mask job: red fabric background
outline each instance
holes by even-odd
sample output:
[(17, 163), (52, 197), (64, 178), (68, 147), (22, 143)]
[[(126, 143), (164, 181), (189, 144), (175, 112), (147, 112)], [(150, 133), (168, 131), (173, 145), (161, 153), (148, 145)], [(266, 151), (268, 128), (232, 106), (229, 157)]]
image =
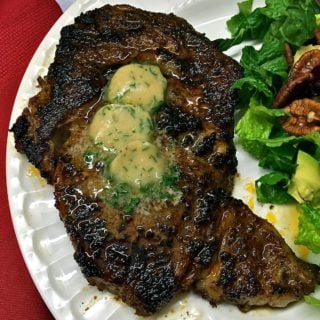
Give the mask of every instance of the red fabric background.
[(53, 318), (42, 300), (33, 283), (22, 258), (14, 233), (9, 210), (7, 198), (5, 174), (5, 153), (8, 124), (15, 96), (20, 82), (24, 72), (35, 50), (50, 28), (62, 13), (55, 0), (0, 0), (0, 212), (1, 216), (0, 233), (0, 319), (7, 320), (44, 320)]

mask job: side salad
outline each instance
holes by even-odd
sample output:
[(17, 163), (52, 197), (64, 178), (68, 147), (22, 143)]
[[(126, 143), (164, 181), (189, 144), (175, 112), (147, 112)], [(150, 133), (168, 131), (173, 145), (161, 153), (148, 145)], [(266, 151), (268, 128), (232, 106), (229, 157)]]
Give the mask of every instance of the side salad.
[[(273, 108), (275, 98), (283, 86), (290, 80), (292, 70), (295, 65), (290, 65), (287, 52), (288, 48), (297, 61), (302, 53), (309, 50), (320, 50), (320, 46), (315, 46), (317, 41), (315, 34), (320, 25), (320, 4), (315, 0), (265, 0), (265, 6), (253, 9), (253, 0), (246, 0), (238, 3), (239, 13), (227, 21), (227, 26), (231, 34), (231, 39), (216, 39), (217, 46), (223, 51), (249, 40), (258, 41), (257, 49), (249, 44), (243, 48), (240, 62), (244, 71), (243, 77), (234, 83), (233, 88), (237, 89), (239, 100), (237, 112), (239, 116), (236, 126), (236, 132), (244, 149), (257, 159), (260, 167), (269, 169), (269, 173), (259, 178), (256, 182), (257, 201), (264, 203), (279, 204), (296, 203), (300, 211), (298, 235), (295, 242), (306, 246), (314, 253), (320, 254), (320, 117), (320, 84), (318, 92), (313, 91), (310, 99), (319, 102), (319, 119), (315, 124), (314, 130), (306, 130), (301, 134), (291, 134), (281, 125), (284, 119), (292, 116), (286, 107)], [(309, 296), (306, 301), (319, 306), (320, 301)], [(304, 92), (299, 88), (296, 98), (305, 98), (298, 95)], [(296, 126), (303, 126), (300, 122)], [(320, 82), (320, 76), (316, 81)]]

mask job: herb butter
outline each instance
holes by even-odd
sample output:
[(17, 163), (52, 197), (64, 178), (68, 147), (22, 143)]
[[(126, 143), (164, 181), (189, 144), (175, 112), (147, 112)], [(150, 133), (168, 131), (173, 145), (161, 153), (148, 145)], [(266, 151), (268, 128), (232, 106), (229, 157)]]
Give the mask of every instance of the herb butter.
[(92, 169), (97, 167), (106, 178), (108, 182), (101, 195), (111, 207), (120, 208), (127, 214), (133, 213), (138, 207), (146, 209), (150, 200), (170, 201), (174, 202), (180, 198), (180, 192), (177, 187), (178, 171), (155, 144), (155, 130), (153, 123), (154, 112), (163, 104), (167, 83), (158, 66), (134, 63), (119, 68), (109, 82), (104, 94), (104, 105), (94, 115), (89, 126), (89, 135), (94, 146), (84, 154), (84, 161), (87, 167)]
[(167, 85), (167, 81), (163, 76), (158, 66), (145, 64), (132, 63), (119, 68), (113, 76), (105, 92), (105, 99), (112, 103), (118, 103), (136, 105), (141, 107), (146, 111), (151, 112), (157, 109), (163, 103), (165, 90)]
[(119, 182), (138, 188), (142, 185), (150, 184), (161, 179), (168, 166), (167, 162), (159, 152), (157, 147), (150, 143), (137, 140), (130, 143), (124, 147), (112, 162), (110, 166), (110, 171), (112, 178)]
[(152, 121), (150, 115), (139, 106), (124, 105), (116, 104), (108, 104), (98, 110), (91, 121), (89, 128), (89, 134), (95, 144), (102, 144), (105, 149), (112, 149), (116, 152), (121, 150), (131, 141), (137, 140), (148, 141), (152, 135), (153, 129)]

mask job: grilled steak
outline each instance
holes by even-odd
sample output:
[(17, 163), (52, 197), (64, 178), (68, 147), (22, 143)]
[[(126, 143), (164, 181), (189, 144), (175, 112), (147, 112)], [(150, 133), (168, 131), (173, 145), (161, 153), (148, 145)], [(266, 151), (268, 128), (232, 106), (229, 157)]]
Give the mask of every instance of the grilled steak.
[[(89, 282), (118, 295), (141, 315), (152, 314), (171, 299), (176, 292), (189, 289), (193, 286), (212, 302), (228, 301), (242, 306), (268, 304), (274, 306), (282, 306), (312, 291), (316, 282), (317, 269), (297, 259), (273, 227), (253, 214), (243, 203), (230, 197), (237, 164), (233, 142), (233, 109), (236, 97), (230, 88), (233, 82), (241, 76), (241, 69), (235, 61), (219, 52), (211, 41), (194, 30), (186, 21), (171, 14), (152, 13), (123, 5), (107, 6), (79, 15), (73, 24), (62, 28), (61, 38), (47, 76), (39, 80), (40, 92), (32, 99), (12, 128), (18, 152), (23, 152), (55, 189), (56, 204), (75, 249), (75, 258)], [(88, 154), (88, 150), (98, 150), (89, 133), (89, 127), (97, 113), (106, 104), (102, 97), (104, 88), (118, 68), (132, 62), (148, 63), (159, 67), (167, 82), (165, 102), (161, 109), (153, 114), (156, 131), (154, 141), (163, 157), (169, 158), (176, 170), (171, 178), (175, 181), (176, 196), (172, 198), (167, 194), (162, 199), (158, 190), (146, 190), (145, 199), (126, 199), (126, 190), (110, 188), (107, 171), (108, 163), (103, 158), (103, 151), (97, 151), (98, 155)], [(126, 200), (119, 205), (113, 203), (122, 197)]]

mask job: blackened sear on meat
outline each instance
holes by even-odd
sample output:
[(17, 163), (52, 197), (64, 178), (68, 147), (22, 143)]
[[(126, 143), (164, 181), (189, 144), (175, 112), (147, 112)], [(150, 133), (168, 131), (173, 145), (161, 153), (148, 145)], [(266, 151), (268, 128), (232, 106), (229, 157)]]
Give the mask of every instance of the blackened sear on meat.
[(216, 235), (220, 240), (220, 244), (217, 259), (213, 260), (209, 268), (203, 272), (196, 284), (196, 290), (206, 297), (213, 303), (225, 302), (235, 304), (246, 310), (253, 306), (269, 305), (273, 307), (282, 307), (295, 300), (303, 293), (312, 292), (317, 279), (318, 268), (298, 259), (284, 241), (273, 226), (263, 219), (253, 214), (248, 207), (240, 201), (226, 196), (220, 204), (216, 204), (217, 208), (215, 214), (219, 216), (216, 226)]
[(77, 249), (74, 255), (75, 260), (78, 264), (80, 267), (82, 272), (87, 278), (94, 277), (101, 277), (101, 272), (100, 268), (96, 265), (96, 262), (93, 256), (88, 256), (86, 252), (81, 250), (80, 248), (75, 248)]
[(189, 244), (187, 246), (187, 250), (190, 256), (202, 265), (206, 266), (210, 264), (213, 258), (215, 252), (217, 248), (217, 243), (216, 239), (212, 239), (209, 241), (205, 242), (201, 240), (191, 240)]
[[(30, 100), (28, 106), (11, 129), (15, 136), (16, 148), (38, 167), (49, 183), (54, 184), (56, 204), (75, 249), (75, 259), (90, 283), (111, 291), (136, 310), (139, 315), (150, 315), (166, 304), (177, 291), (191, 289), (195, 282), (198, 290), (213, 302), (225, 301), (241, 305), (268, 304), (273, 306), (278, 298), (285, 304), (310, 292), (315, 284), (315, 268), (304, 264), (295, 257), (273, 227), (255, 216), (240, 202), (230, 198), (236, 167), (235, 149), (233, 143), (235, 94), (230, 85), (241, 76), (241, 69), (238, 63), (218, 51), (210, 40), (196, 31), (184, 20), (172, 14), (152, 13), (124, 5), (107, 6), (81, 14), (72, 25), (63, 28), (54, 61), (51, 65), (47, 76), (39, 80), (40, 92)], [(180, 203), (151, 203), (147, 214), (141, 211), (135, 212), (129, 220), (122, 211), (109, 206), (99, 193), (108, 184), (102, 170), (86, 166), (83, 156), (92, 143), (87, 133), (91, 118), (101, 105), (99, 101), (103, 89), (113, 72), (120, 66), (136, 61), (157, 64), (168, 82), (164, 107), (155, 116), (158, 132), (157, 142), (165, 156), (170, 156), (181, 171), (178, 184), (182, 194)], [(270, 258), (273, 264), (269, 266), (267, 255), (263, 267), (270, 270), (267, 277), (260, 278), (255, 271), (258, 259), (251, 256), (246, 265), (243, 260), (244, 254), (253, 254), (246, 249), (254, 242), (258, 257), (268, 253), (262, 247), (270, 242), (266, 236), (270, 236), (277, 245), (277, 258)], [(284, 278), (297, 284), (296, 289), (284, 284)], [(283, 274), (273, 277), (272, 270), (284, 270)], [(254, 224), (259, 224), (259, 233), (255, 230)], [(284, 261), (289, 268), (282, 268)]]
[(213, 133), (209, 135), (204, 137), (203, 138), (195, 147), (195, 149), (194, 151), (196, 155), (201, 156), (212, 152), (213, 148), (213, 146), (217, 138), (216, 135), (216, 133)]
[(20, 141), (20, 147), (27, 156), (30, 162), (36, 166), (40, 165), (44, 152), (47, 151), (47, 146), (44, 142), (43, 144), (39, 143), (34, 143), (30, 137), (27, 137), (28, 129), (30, 125), (26, 116), (20, 116), (10, 131), (14, 132), (16, 141)]
[(171, 299), (173, 294), (179, 287), (173, 268), (172, 269), (171, 257), (164, 254), (160, 255), (149, 249), (140, 248), (134, 245), (132, 250), (131, 261), (126, 282), (129, 288), (133, 288), (133, 296), (137, 297), (142, 303), (149, 313), (153, 313), (159, 309), (159, 306), (163, 305)]
[(129, 251), (129, 245), (115, 242), (110, 244), (106, 247), (105, 254), (104, 258), (106, 267), (105, 273), (110, 274), (111, 280), (113, 282), (120, 285), (123, 284), (127, 277), (131, 258)]
[(202, 128), (201, 120), (187, 112), (184, 112), (177, 107), (165, 106), (159, 115), (159, 117), (157, 120), (157, 126), (159, 130), (164, 130), (167, 134), (171, 136), (176, 137), (180, 134), (186, 132), (196, 132)]
[(220, 203), (225, 197), (225, 193), (220, 189), (216, 189), (209, 192), (207, 193), (198, 197), (196, 204), (194, 223), (197, 225), (199, 225), (211, 222), (213, 213), (217, 211), (217, 206), (221, 204)]

